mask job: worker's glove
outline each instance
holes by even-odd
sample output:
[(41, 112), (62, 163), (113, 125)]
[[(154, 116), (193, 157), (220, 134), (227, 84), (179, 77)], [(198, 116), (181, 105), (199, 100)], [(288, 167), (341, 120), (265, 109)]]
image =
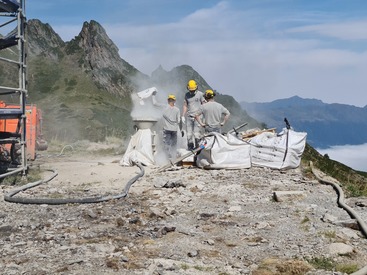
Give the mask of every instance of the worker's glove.
[(181, 120), (184, 125), (186, 121), (184, 116), (182, 116), (181, 119)]
[(224, 122), (223, 122), (219, 124), (221, 125), (219, 126), (224, 126)]

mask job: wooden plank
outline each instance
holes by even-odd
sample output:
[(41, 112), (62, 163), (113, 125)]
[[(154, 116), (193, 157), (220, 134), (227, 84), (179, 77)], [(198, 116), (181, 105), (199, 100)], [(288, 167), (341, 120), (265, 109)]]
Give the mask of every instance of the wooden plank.
[(276, 128), (268, 128), (270, 129), (259, 130), (251, 132), (245, 133), (241, 133), (242, 135), (242, 139), (248, 139), (265, 132), (268, 132), (275, 133)]

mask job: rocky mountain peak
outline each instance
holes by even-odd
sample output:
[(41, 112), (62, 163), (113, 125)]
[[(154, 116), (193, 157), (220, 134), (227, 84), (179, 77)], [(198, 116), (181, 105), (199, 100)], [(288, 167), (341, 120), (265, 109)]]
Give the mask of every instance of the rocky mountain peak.
[(161, 74), (165, 74), (168, 72), (161, 66), (163, 65), (159, 65), (157, 69), (156, 69), (152, 72), (152, 76), (156, 76)]
[(28, 52), (30, 56), (37, 56), (41, 55), (53, 59), (59, 59), (61, 54), (60, 50), (65, 44), (61, 38), (52, 28), (49, 24), (43, 24), (40, 20), (36, 19), (29, 20), (27, 25), (28, 29)]
[(87, 49), (96, 54), (102, 55), (104, 54), (113, 55), (114, 57), (118, 56), (118, 48), (108, 36), (104, 28), (96, 21), (93, 20), (89, 22), (84, 22), (82, 29), (79, 35), (79, 46), (84, 49)]
[[(176, 91), (178, 86), (182, 92), (188, 91), (186, 89), (187, 82), (191, 79), (193, 79), (198, 83), (199, 90), (203, 90), (210, 89), (209, 85), (195, 69), (188, 65), (182, 65), (175, 67), (170, 71), (165, 71), (161, 65), (152, 73), (151, 79), (156, 83), (160, 83), (164, 88), (169, 89), (176, 89)], [(176, 81), (171, 81), (174, 79)]]
[(129, 95), (134, 87), (134, 85), (130, 78), (137, 76), (144, 78), (144, 75), (135, 68), (120, 57), (118, 48), (108, 36), (104, 28), (97, 22), (93, 20), (89, 22), (84, 22), (82, 29), (78, 36), (68, 43), (67, 48), (67, 52), (73, 54), (78, 53), (82, 55), (81, 60), (83, 61), (81, 65), (87, 73), (91, 74), (93, 79), (97, 85), (113, 94), (125, 97)]
[[(186, 75), (187, 77), (187, 81), (191, 79), (195, 80), (197, 82), (199, 89), (203, 90), (211, 88), (209, 85), (201, 75), (189, 65), (183, 65), (175, 67), (172, 71), (172, 74), (175, 75)], [(185, 85), (186, 87), (186, 82)]]

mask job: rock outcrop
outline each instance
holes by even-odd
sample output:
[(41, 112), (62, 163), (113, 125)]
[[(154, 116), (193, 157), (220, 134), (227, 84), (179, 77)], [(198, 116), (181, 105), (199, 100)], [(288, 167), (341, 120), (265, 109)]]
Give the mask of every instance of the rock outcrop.
[(92, 20), (92, 21), (84, 23), (81, 32), (71, 41), (66, 45), (66, 52), (71, 53), (78, 52), (81, 56), (80, 64), (87, 73), (91, 74), (93, 79), (99, 87), (106, 90), (115, 95), (124, 97), (129, 96), (136, 86), (135, 82), (138, 78), (142, 81), (148, 78), (134, 67), (120, 57), (118, 48), (108, 36), (103, 27), (97, 22)]
[(53, 60), (59, 60), (63, 55), (63, 47), (65, 46), (65, 42), (61, 38), (52, 28), (49, 24), (43, 24), (40, 20), (36, 19), (28, 20), (27, 30), (28, 53), (30, 57), (35, 56), (40, 56), (49, 58)]

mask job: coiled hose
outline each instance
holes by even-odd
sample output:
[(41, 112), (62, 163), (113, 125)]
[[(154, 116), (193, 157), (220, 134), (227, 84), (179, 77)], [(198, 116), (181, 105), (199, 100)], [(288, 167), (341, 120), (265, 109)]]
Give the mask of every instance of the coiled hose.
[(144, 169), (141, 163), (133, 163), (140, 168), (140, 172), (126, 183), (123, 193), (115, 195), (111, 195), (98, 197), (82, 198), (62, 198), (58, 199), (42, 198), (35, 198), (17, 197), (13, 197), (18, 193), (37, 186), (41, 184), (46, 183), (50, 181), (58, 175), (57, 171), (53, 170), (46, 170), (53, 173), (49, 178), (26, 184), (18, 188), (8, 192), (4, 196), (4, 200), (8, 202), (26, 204), (43, 204), (56, 205), (73, 203), (78, 204), (92, 203), (96, 203), (108, 201), (113, 199), (117, 199), (124, 198), (128, 195), (128, 192), (133, 183), (135, 183), (138, 179), (144, 175)]
[[(364, 235), (366, 238), (367, 236), (367, 227), (365, 223), (364, 222), (353, 209), (344, 202), (345, 197), (342, 189), (338, 184), (324, 179), (320, 177), (319, 173), (314, 167), (312, 162), (310, 162), (310, 165), (312, 172), (319, 182), (329, 185), (331, 185), (337, 193), (338, 197), (337, 203), (339, 207), (340, 207), (347, 211), (351, 218), (354, 218), (357, 222), (361, 231)], [(349, 275), (366, 275), (367, 273), (367, 266), (366, 266), (361, 269)]]

